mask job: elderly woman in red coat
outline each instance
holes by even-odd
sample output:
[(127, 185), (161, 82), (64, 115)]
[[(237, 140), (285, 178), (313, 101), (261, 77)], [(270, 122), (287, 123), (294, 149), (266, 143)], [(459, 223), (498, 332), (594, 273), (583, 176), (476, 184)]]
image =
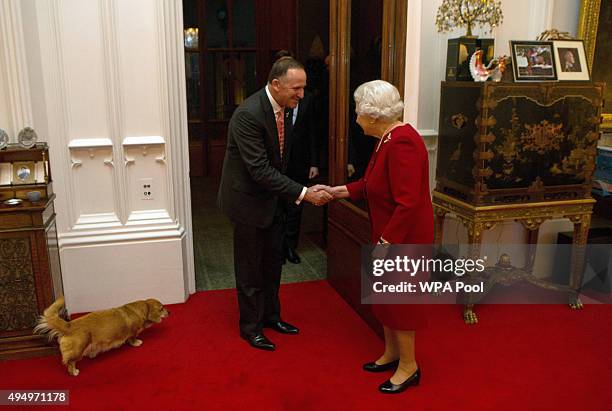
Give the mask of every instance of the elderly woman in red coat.
[[(433, 210), (430, 196), (428, 154), (422, 138), (411, 126), (400, 121), (404, 107), (398, 90), (388, 82), (377, 80), (365, 83), (358, 87), (354, 94), (356, 104), (357, 122), (365, 134), (380, 139), (362, 180), (342, 186), (338, 186), (328, 189), (335, 198), (367, 199), (371, 225), (371, 241), (375, 244), (432, 244), (434, 233)], [(363, 366), (365, 371), (376, 372), (395, 370), (391, 378), (380, 385), (379, 390), (384, 393), (399, 393), (411, 386), (418, 385), (421, 374), (415, 358), (415, 330), (423, 327), (426, 322), (426, 314), (423, 306), (413, 305), (390, 305), (373, 305), (373, 312), (384, 326), (385, 342), (384, 352), (378, 359)]]

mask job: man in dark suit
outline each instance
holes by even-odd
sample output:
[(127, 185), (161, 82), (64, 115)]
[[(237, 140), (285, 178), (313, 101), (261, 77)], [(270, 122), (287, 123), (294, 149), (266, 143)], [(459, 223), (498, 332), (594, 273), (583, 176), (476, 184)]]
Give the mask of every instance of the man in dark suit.
[[(318, 176), (319, 150), (316, 132), (316, 125), (314, 115), (314, 95), (308, 91), (304, 91), (304, 97), (290, 115), (293, 127), (292, 134), (292, 145), (286, 174), (295, 181), (305, 185), (312, 179)], [(303, 203), (298, 205), (289, 203), (287, 207), (287, 213), (283, 244), (284, 255), (285, 259), (292, 263), (297, 264), (302, 261), (296, 251), (299, 238)]]
[(285, 175), (292, 142), (291, 133), (292, 127), (289, 109), (294, 108), (303, 97), (306, 84), (306, 74), (302, 65), (291, 57), (285, 57), (275, 62), (269, 74), (266, 87), (247, 98), (235, 111), (229, 123), (227, 145), (219, 191), (218, 204), (234, 223), (234, 264), (240, 316), (240, 334), (252, 347), (273, 351), (276, 347), (263, 333), (263, 327), (268, 327), (282, 333), (297, 334), (299, 329), (281, 320), (280, 311), (279, 290), (282, 265), (282, 238), (284, 214), (287, 202), (299, 203), (307, 201), (317, 205), (323, 205), (332, 198), (321, 186), (307, 187), (292, 180)]

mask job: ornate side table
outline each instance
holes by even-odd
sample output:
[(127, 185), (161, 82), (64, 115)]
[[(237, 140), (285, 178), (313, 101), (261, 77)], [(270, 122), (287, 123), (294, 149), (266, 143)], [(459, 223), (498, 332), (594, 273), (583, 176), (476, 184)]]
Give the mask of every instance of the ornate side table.
[[(585, 199), (554, 201), (531, 203), (475, 206), (434, 190), (433, 197), (433, 205), (436, 218), (435, 243), (441, 246), (443, 226), (446, 214), (453, 214), (467, 228), (469, 248), (469, 257), (476, 258), (480, 257), (482, 233), (505, 221), (518, 221), (527, 229), (529, 249), (526, 266), (519, 268), (512, 267), (504, 258), (492, 270), (493, 282), (510, 282), (518, 280), (524, 280), (541, 287), (558, 290), (563, 289), (573, 291), (569, 306), (574, 309), (583, 308), (577, 294), (581, 283), (581, 275), (585, 261), (585, 249), (593, 206), (595, 199)], [(545, 220), (567, 218), (574, 224), (574, 234), (571, 261), (570, 281), (567, 287), (560, 286), (535, 278), (532, 274), (539, 228)], [(463, 311), (464, 321), (468, 324), (474, 324), (478, 321), (472, 304), (467, 304)]]

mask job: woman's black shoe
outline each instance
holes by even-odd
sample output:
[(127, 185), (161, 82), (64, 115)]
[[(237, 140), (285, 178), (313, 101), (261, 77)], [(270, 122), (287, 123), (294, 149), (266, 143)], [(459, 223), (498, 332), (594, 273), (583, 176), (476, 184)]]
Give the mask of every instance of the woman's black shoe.
[(368, 372), (382, 372), (394, 369), (396, 369), (399, 363), (399, 359), (391, 362), (384, 364), (379, 365), (374, 362), (370, 362), (363, 365), (363, 370), (367, 371)]
[(400, 393), (404, 391), (411, 386), (417, 386), (419, 383), (421, 374), (420, 369), (417, 369), (407, 380), (402, 383), (397, 385), (388, 380), (383, 383), (379, 387), (379, 391), (386, 394), (393, 394)]

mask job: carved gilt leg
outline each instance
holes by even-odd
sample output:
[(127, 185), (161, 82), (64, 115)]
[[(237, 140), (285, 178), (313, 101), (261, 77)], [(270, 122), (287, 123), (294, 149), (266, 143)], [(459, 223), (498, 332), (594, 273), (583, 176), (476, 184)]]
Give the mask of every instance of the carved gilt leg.
[[(468, 255), (469, 258), (476, 259), (480, 257), (481, 250), (482, 234), (484, 227), (482, 223), (476, 223), (468, 222), (466, 226), (468, 233), (468, 242), (469, 246)], [(463, 314), (464, 322), (469, 325), (478, 324), (478, 318), (474, 310), (474, 304), (468, 302), (464, 307)], [(467, 300), (469, 301), (469, 295)]]
[(473, 310), (474, 308), (474, 304), (466, 304), (464, 307), (463, 313), (463, 317), (465, 324), (472, 325), (477, 324), (478, 322), (478, 318), (476, 314)]
[(570, 219), (574, 224), (574, 230), (572, 250), (570, 278), (569, 287), (575, 292), (570, 296), (569, 303), (570, 308), (575, 309), (582, 309), (583, 307), (579, 297), (582, 285), (583, 273), (585, 267), (586, 251), (586, 246), (588, 238), (588, 232), (590, 224), (591, 214), (590, 212), (586, 214), (572, 218)]
[(442, 243), (443, 237), (443, 230), (446, 213), (444, 209), (439, 208), (434, 205), (435, 215), (435, 229), (434, 244), (439, 247)]

